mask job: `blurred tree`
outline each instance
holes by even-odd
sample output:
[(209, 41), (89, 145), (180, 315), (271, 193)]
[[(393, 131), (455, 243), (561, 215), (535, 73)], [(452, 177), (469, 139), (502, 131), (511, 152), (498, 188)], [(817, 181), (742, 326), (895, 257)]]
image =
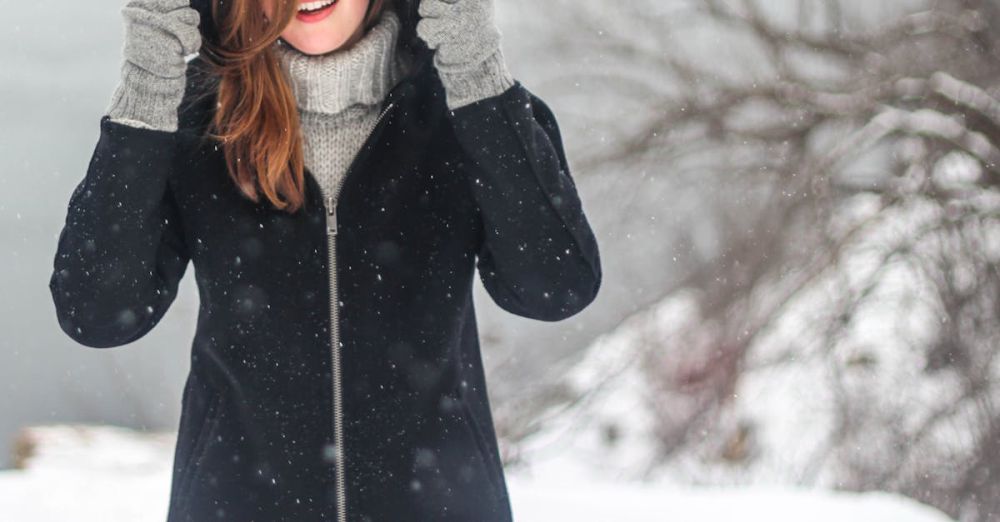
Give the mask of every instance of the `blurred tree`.
[[(830, 390), (835, 420), (810, 466), (800, 471), (801, 482), (827, 480), (845, 489), (898, 491), (935, 506), (964, 521), (986, 521), (1000, 518), (1000, 363), (995, 355), (1000, 344), (1000, 166), (1000, 1), (980, 0), (866, 2), (850, 0), (696, 0), (668, 3), (646, 0), (616, 3), (553, 0), (541, 6), (562, 22), (545, 51), (553, 57), (589, 56), (582, 70), (566, 72), (592, 96), (619, 112), (589, 109), (577, 115), (582, 126), (601, 129), (603, 145), (578, 162), (577, 169), (625, 183), (624, 171), (670, 180), (666, 188), (697, 194), (698, 218), (710, 224), (674, 247), (684, 276), (672, 291), (697, 289), (699, 313), (681, 333), (644, 351), (644, 365), (656, 391), (662, 461), (708, 444), (730, 463), (752, 459), (753, 428), (742, 421), (726, 424), (737, 387), (750, 371), (820, 362), (830, 377), (814, 385)], [(505, 434), (512, 444), (540, 427), (530, 422), (508, 422)], [(549, 403), (580, 401), (558, 390), (549, 395)]]

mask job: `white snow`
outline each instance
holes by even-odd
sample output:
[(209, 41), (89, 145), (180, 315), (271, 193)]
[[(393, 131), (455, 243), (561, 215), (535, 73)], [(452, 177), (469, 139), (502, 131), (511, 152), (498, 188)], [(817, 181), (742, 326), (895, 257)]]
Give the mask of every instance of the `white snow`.
[[(517, 522), (549, 522), (555, 520), (572, 520), (576, 522), (697, 520), (701, 522), (759, 521), (870, 522), (944, 522), (951, 520), (935, 510), (904, 498), (882, 493), (860, 494), (768, 487), (730, 489), (684, 487), (604, 481), (594, 479), (574, 480), (563, 474), (540, 474), (536, 471), (530, 476), (513, 471), (508, 474), (508, 485)], [(120, 428), (93, 426), (55, 426), (30, 429), (32, 456), (23, 470), (0, 471), (0, 520), (7, 522), (163, 522), (166, 514), (173, 440), (169, 434), (143, 434)]]
[(515, 475), (509, 478), (513, 509), (517, 522), (538, 522), (560, 520), (591, 522), (605, 521), (656, 522), (676, 521), (727, 522), (735, 521), (798, 522), (805, 520), (812, 522), (945, 522), (951, 519), (932, 508), (886, 493), (855, 494), (817, 490), (798, 490), (778, 487), (718, 488), (676, 487), (619, 483), (615, 484), (597, 482), (573, 484), (564, 484), (549, 480), (526, 480)]

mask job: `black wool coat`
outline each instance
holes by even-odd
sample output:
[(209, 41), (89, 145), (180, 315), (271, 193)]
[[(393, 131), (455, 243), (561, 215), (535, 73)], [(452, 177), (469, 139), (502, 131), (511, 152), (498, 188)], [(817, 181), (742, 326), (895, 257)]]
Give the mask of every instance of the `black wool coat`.
[[(543, 321), (564, 320), (585, 308), (596, 296), (602, 280), (598, 246), (579, 200), (552, 110), (519, 82), (502, 94), (448, 112), (443, 87), (425, 52), (419, 63), (385, 98), (382, 117), (348, 172), (334, 202), (324, 201), (316, 178), (307, 171), (306, 206), (294, 215), (244, 198), (227, 175), (221, 146), (203, 137), (215, 102), (210, 98), (182, 103), (180, 130), (173, 132), (135, 128), (102, 117), (97, 142), (85, 176), (71, 195), (49, 285), (60, 327), (79, 344), (99, 348), (123, 346), (142, 337), (159, 322), (169, 307), (190, 262), (201, 299), (175, 454), (168, 516), (169, 521), (510, 521), (511, 513), (487, 394), (472, 298), (476, 270), (491, 299), (510, 313)], [(198, 91), (190, 72), (189, 91)]]

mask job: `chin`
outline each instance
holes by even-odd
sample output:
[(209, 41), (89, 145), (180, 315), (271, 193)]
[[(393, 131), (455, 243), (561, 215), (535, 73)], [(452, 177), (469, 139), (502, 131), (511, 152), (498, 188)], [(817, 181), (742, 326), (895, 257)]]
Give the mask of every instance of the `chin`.
[(295, 45), (294, 47), (301, 52), (308, 55), (313, 55), (315, 56), (327, 54), (339, 50), (342, 45), (333, 45), (301, 46)]
[(345, 47), (355, 33), (360, 30), (362, 15), (355, 18), (346, 14), (334, 14), (319, 22), (309, 24), (300, 22), (293, 19), (289, 27), (283, 32), (282, 36), (285, 41), (297, 50), (307, 55), (318, 55), (327, 54)]
[(300, 38), (292, 40), (288, 38), (284, 38), (285, 42), (303, 54), (312, 55), (321, 55), (336, 51), (342, 47), (345, 42), (341, 39), (334, 40), (329, 38), (307, 39)]

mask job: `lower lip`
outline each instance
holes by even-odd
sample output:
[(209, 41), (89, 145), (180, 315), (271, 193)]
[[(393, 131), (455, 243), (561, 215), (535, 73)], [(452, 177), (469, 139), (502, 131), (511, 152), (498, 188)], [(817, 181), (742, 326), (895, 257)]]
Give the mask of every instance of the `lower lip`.
[(320, 10), (314, 12), (308, 13), (301, 12), (297, 13), (296, 18), (299, 21), (306, 23), (313, 23), (321, 21), (330, 15), (337, 4), (337, 2), (335, 2)]

